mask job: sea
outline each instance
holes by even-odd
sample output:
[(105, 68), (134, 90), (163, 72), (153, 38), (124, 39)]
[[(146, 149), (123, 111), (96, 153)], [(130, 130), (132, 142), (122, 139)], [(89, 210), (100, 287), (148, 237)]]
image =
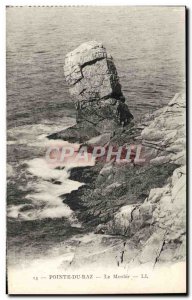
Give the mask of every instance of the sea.
[(56, 7), (6, 7), (6, 55), (7, 99), (7, 238), (9, 265), (21, 265), (32, 259), (39, 259), (46, 256), (53, 249), (58, 248), (64, 241), (80, 232), (82, 225), (68, 205), (63, 203), (61, 196), (78, 188), (85, 183), (70, 180), (70, 170), (66, 168), (54, 168), (48, 165), (45, 160), (45, 152), (51, 141), (46, 138), (51, 133), (57, 132), (75, 124), (75, 113), (74, 102), (70, 95), (64, 78), (63, 69), (65, 55), (86, 41), (95, 40), (103, 43), (109, 53), (113, 56), (127, 104), (136, 120), (140, 120), (145, 115), (167, 104), (174, 95), (185, 88), (185, 14), (184, 7), (138, 7), (130, 6), (102, 7), (98, 6)]

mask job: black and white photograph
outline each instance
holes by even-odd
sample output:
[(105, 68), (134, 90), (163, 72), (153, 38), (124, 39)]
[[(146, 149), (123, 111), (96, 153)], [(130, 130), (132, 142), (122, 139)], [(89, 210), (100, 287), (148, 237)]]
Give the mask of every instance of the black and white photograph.
[(7, 143), (6, 240), (7, 293), (11, 295), (59, 295), (152, 294), (185, 294), (187, 281), (186, 236), (187, 226), (186, 149), (187, 145), (186, 120), (186, 6), (30, 6), (6, 6), (6, 137)]

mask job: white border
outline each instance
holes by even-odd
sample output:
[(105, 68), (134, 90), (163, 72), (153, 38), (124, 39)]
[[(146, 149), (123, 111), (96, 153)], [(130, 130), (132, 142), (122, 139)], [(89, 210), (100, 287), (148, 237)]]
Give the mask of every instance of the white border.
[(175, 0), (158, 0), (154, 1), (130, 0), (4, 0), (2, 1), (6, 3), (6, 5), (25, 5), (23, 6), (30, 5), (52, 5), (56, 6), (73, 5), (98, 5), (96, 6), (103, 5), (133, 5), (131, 6), (140, 5), (154, 5), (152, 6), (161, 5), (174, 5), (172, 6), (181, 5), (185, 5), (189, 6), (190, 5), (190, 1)]
[[(1, 103), (0, 116), (0, 144), (1, 146), (0, 161), (0, 220), (1, 224), (0, 229), (0, 295), (1, 299), (7, 299), (8, 296), (5, 295), (5, 245), (6, 235), (5, 208), (6, 180), (6, 139), (6, 86), (5, 51), (5, 6), (14, 5), (14, 6), (41, 5), (52, 5), (56, 6), (73, 5), (141, 5), (185, 5), (190, 9), (192, 8), (191, 0), (181, 1), (183, 0), (158, 0), (154, 1), (130, 0), (129, 1), (123, 0), (1, 0), (0, 3), (0, 71), (0, 89), (1, 95), (0, 99)], [(189, 145), (189, 149), (192, 149), (192, 142), (190, 141)], [(190, 208), (189, 217), (192, 213), (191, 209), (192, 205), (190, 205)], [(189, 92), (190, 97), (190, 82), (188, 82)], [(189, 21), (189, 32), (191, 32), (191, 26)], [(190, 48), (191, 42), (189, 39), (189, 50)], [(192, 182), (190, 179), (189, 186), (191, 186)], [(56, 295), (49, 298), (55, 299)], [(189, 69), (189, 74), (191, 70), (191, 63)], [(64, 297), (70, 299), (73, 297)], [(28, 297), (20, 297), (24, 299)], [(189, 35), (190, 39), (191, 39), (191, 34)], [(188, 104), (190, 101), (188, 98)], [(189, 168), (189, 170), (191, 166), (191, 162)], [(135, 299), (140, 297), (134, 297)], [(41, 298), (37, 296), (36, 298)], [(191, 106), (190, 111), (191, 113)], [(189, 13), (190, 16), (190, 10)]]

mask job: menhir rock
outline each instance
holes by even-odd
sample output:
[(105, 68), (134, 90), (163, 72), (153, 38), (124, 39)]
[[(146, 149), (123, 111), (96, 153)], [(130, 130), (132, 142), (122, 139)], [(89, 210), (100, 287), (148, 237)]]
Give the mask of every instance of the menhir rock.
[(83, 44), (73, 51), (67, 54), (65, 59), (64, 72), (66, 81), (69, 87), (69, 91), (75, 103), (77, 112), (76, 117), (77, 124), (59, 133), (51, 135), (50, 138), (59, 138), (73, 142), (84, 142), (94, 137), (104, 133), (109, 133), (113, 135), (114, 130), (119, 126), (116, 113), (117, 107), (117, 100), (121, 96), (123, 96), (116, 68), (114, 64), (113, 59), (107, 52), (102, 44), (94, 41), (91, 41)]
[(63, 139), (72, 142), (78, 142), (82, 143), (92, 138), (105, 133), (109, 133), (112, 137), (115, 130), (120, 126), (117, 117), (117, 109), (118, 99), (123, 96), (116, 68), (112, 56), (108, 54), (106, 50), (102, 44), (95, 41), (89, 41), (91, 42), (84, 43), (74, 50), (66, 55), (64, 67), (64, 73), (66, 81), (69, 87), (69, 91), (71, 95), (77, 110), (76, 118), (77, 124), (65, 130), (50, 136), (50, 138)]
[(66, 55), (64, 70), (66, 81), (70, 88), (70, 92), (74, 99), (79, 102), (82, 107), (85, 106), (91, 102), (105, 100), (110, 98), (114, 98), (118, 99), (122, 94), (118, 76), (116, 68), (114, 64), (112, 56), (108, 54), (106, 50), (102, 44), (94, 41), (89, 41), (91, 42), (84, 43), (74, 50)]

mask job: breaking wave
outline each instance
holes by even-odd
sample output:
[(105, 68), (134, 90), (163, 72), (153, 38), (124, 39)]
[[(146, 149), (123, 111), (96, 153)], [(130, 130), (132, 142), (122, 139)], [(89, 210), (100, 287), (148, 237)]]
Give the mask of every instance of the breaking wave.
[[(7, 171), (8, 179), (11, 179), (17, 185), (18, 189), (26, 192), (26, 194), (20, 203), (8, 205), (7, 213), (8, 217), (20, 221), (25, 220), (25, 221), (48, 218), (66, 218), (70, 222), (72, 226), (80, 227), (81, 225), (76, 218), (75, 214), (68, 205), (64, 204), (62, 200), (61, 195), (67, 194), (77, 189), (85, 183), (69, 180), (71, 165), (53, 166), (47, 163), (44, 156), (45, 154), (45, 150), (50, 144), (59, 143), (60, 145), (68, 143), (65, 141), (60, 141), (50, 140), (46, 137), (51, 133), (62, 130), (74, 124), (74, 119), (66, 118), (65, 126), (57, 124), (39, 124), (22, 126), (8, 130), (8, 153), (12, 154), (11, 150), (9, 153), (9, 147), (20, 150), (19, 163), (13, 162), (8, 164)], [(23, 184), (21, 176), (26, 178), (25, 184)], [(30, 158), (30, 159), (23, 159), (23, 152), (25, 157)]]

